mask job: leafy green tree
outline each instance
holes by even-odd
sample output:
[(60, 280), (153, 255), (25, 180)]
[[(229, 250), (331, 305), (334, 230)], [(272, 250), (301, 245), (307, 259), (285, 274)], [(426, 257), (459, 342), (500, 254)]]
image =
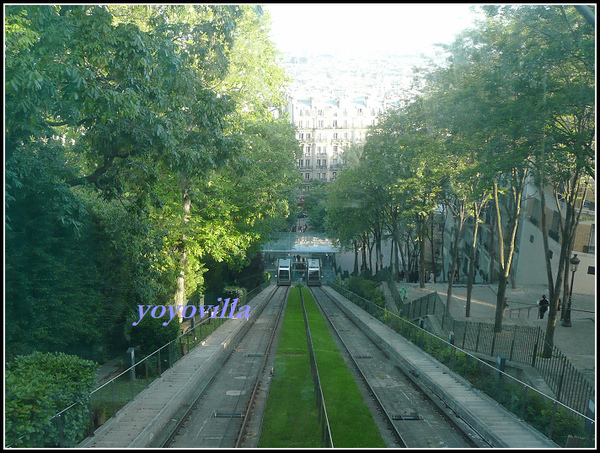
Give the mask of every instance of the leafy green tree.
[[(348, 166), (339, 171), (335, 180), (328, 186), (326, 231), (329, 237), (346, 250), (353, 250), (355, 255), (353, 274), (359, 274), (358, 256), (363, 236), (369, 230), (361, 209), (362, 205), (361, 193), (358, 189), (361, 173), (361, 168)], [(363, 265), (367, 262), (363, 254)]]
[[(516, 9), (505, 8), (500, 13), (523, 28), (527, 52), (523, 62), (535, 78), (542, 81), (542, 91), (537, 100), (538, 116), (543, 122), (538, 133), (543, 134), (543, 140), (532, 163), (537, 183), (540, 188), (541, 221), (548, 279), (550, 304), (544, 352), (544, 357), (551, 354), (561, 284), (564, 284), (563, 301), (569, 293), (567, 276), (573, 241), (589, 181), (595, 178), (594, 164), (595, 160), (594, 144), (595, 124), (593, 112), (595, 104), (595, 47), (594, 29), (575, 8), (563, 6), (533, 6)], [(559, 211), (560, 249), (556, 278), (553, 274), (549, 251), (546, 211), (546, 188), (554, 197)], [(564, 211), (560, 200), (564, 200)]]
[[(31, 354), (19, 356), (7, 364), (5, 379), (5, 444), (14, 447), (54, 447), (59, 445), (59, 439), (62, 435), (69, 440), (84, 435), (89, 419), (87, 415), (89, 395), (95, 384), (96, 363), (63, 353), (47, 353), (35, 352)], [(55, 414), (73, 403), (79, 403), (60, 417), (62, 428), (57, 425), (58, 420), (50, 420)]]
[(328, 183), (322, 180), (315, 179), (309, 184), (310, 190), (304, 194), (305, 202), (303, 209), (308, 215), (309, 223), (314, 230), (318, 232), (324, 232), (326, 227), (325, 223), (326, 219), (327, 203), (327, 189)]
[[(268, 107), (277, 105), (283, 76), (275, 64), (272, 44), (265, 42), (267, 17), (261, 16), (259, 7), (229, 5), (97, 6), (8, 5), (5, 16), (6, 48), (5, 141), (6, 156), (7, 314), (12, 320), (8, 341), (11, 355), (37, 348), (67, 350), (97, 357), (104, 355), (109, 337), (123, 338), (125, 318), (135, 305), (167, 303), (176, 292), (182, 301), (201, 289), (208, 256), (240, 266), (248, 261), (246, 251), (286, 217), (296, 176), (292, 170), (297, 143), (290, 125), (273, 119)], [(259, 68), (268, 80), (255, 81)], [(105, 326), (121, 327), (115, 333)]]

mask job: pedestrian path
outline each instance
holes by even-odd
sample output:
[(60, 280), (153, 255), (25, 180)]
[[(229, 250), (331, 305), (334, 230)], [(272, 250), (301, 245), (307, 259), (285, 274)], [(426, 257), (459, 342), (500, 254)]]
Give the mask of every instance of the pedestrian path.
[(483, 393), (475, 389), (465, 380), (414, 345), (329, 287), (322, 288), (342, 304), (346, 312), (361, 325), (370, 330), (389, 354), (397, 360), (449, 406), (453, 411), (481, 434), (490, 443), (497, 448), (559, 448), (559, 446), (521, 420)]
[[(554, 343), (573, 365), (595, 389), (596, 375), (596, 355), (595, 296), (574, 294), (572, 300), (571, 327), (563, 327), (558, 319), (554, 334)], [(531, 285), (514, 289), (509, 286), (506, 291), (509, 307), (505, 312), (503, 323), (507, 325), (513, 324), (539, 327), (545, 332), (548, 320), (546, 314), (545, 319), (539, 319), (536, 305), (541, 296), (547, 293), (547, 285)], [(467, 285), (458, 285), (453, 288), (450, 313), (455, 320), (462, 321), (469, 319), (473, 321), (494, 323), (496, 304), (496, 297), (497, 285), (486, 284), (474, 285), (471, 301), (470, 318), (465, 318)], [(415, 300), (436, 291), (445, 304), (447, 299), (448, 283), (427, 283), (424, 288), (420, 288), (418, 284), (395, 282), (398, 289), (407, 288), (407, 301)], [(521, 310), (520, 319), (514, 311), (513, 318), (509, 318), (510, 310), (523, 307), (532, 307), (527, 318), (527, 308)]]
[[(197, 389), (206, 379), (230, 346), (235, 343), (234, 339), (248, 320), (248, 318), (228, 319), (198, 346), (193, 349), (139, 394), (89, 437), (79, 444), (78, 448), (146, 448), (171, 419), (184, 402), (189, 402), (197, 393)], [(260, 306), (277, 287), (270, 286), (247, 303), (254, 309)]]

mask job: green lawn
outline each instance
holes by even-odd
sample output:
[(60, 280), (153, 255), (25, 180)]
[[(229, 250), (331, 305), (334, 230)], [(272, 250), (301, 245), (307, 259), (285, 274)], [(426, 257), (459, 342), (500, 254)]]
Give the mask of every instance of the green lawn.
[(274, 368), (274, 374), (271, 384), (263, 421), (258, 448), (301, 448), (320, 447), (320, 428), (308, 353), (302, 309), (298, 288), (292, 288), (289, 294), (281, 331)]
[[(301, 448), (320, 447), (321, 433), (310, 366), (300, 294), (297, 288), (292, 288), (289, 294), (281, 331), (274, 369), (274, 375), (271, 385), (264, 416), (258, 448)], [(377, 426), (363, 399), (362, 395), (335, 342), (324, 319), (310, 294), (307, 287), (302, 289), (324, 396), (331, 428), (334, 447), (339, 448), (386, 448)]]
[(354, 379), (339, 350), (325, 320), (314, 301), (309, 289), (305, 287), (302, 290), (311, 332), (315, 354), (332, 433), (334, 448), (386, 448), (386, 445)]

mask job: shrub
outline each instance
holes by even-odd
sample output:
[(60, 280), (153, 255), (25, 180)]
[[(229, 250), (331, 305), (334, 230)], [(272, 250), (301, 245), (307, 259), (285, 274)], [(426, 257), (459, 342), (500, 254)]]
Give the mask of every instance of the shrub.
[[(130, 344), (134, 346), (139, 346), (146, 355), (151, 353), (173, 340), (176, 339), (180, 332), (180, 326), (177, 314), (170, 323), (169, 320), (170, 316), (168, 307), (167, 306), (165, 315), (159, 318), (153, 318), (150, 313), (147, 313), (139, 324), (135, 326), (131, 326), (131, 321), (127, 323), (128, 328), (131, 328), (130, 333)], [(136, 314), (135, 322), (139, 321), (139, 314)], [(165, 327), (163, 324), (164, 322), (169, 322)]]
[(242, 287), (232, 286), (228, 286), (224, 288), (223, 293), (222, 299), (224, 300), (230, 298), (230, 304), (233, 299), (239, 299), (239, 303), (245, 302), (245, 297), (247, 293), (246, 289)]
[[(59, 445), (59, 420), (62, 424), (63, 438), (72, 440), (84, 437), (88, 425), (87, 406), (89, 395), (95, 384), (96, 363), (76, 356), (62, 353), (47, 353), (36, 352), (25, 356), (18, 356), (7, 364), (5, 380), (5, 442), (12, 447), (39, 447)], [(80, 403), (68, 411), (61, 418), (50, 419), (73, 403)]]
[(347, 281), (347, 289), (381, 307), (385, 307), (385, 298), (382, 292), (377, 289), (378, 283), (358, 276), (352, 276)]

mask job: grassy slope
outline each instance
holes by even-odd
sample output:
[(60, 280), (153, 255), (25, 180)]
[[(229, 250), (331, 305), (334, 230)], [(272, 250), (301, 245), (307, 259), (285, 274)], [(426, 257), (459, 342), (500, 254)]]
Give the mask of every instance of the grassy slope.
[(271, 384), (263, 421), (261, 435), (258, 448), (297, 448), (320, 447), (320, 429), (309, 359), (300, 297), (298, 289), (292, 288), (289, 293), (286, 310), (283, 321), (274, 368), (274, 374)]
[(335, 448), (387, 448), (370, 411), (364, 401), (362, 395), (341, 354), (324, 318), (316, 305), (308, 288), (302, 288), (319, 372), (332, 433)]

